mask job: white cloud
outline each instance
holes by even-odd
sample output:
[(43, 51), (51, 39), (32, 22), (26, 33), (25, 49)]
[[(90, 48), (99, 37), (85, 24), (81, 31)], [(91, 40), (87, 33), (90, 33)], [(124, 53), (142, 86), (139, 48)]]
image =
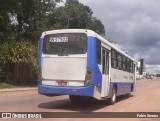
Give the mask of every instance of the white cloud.
[(154, 74), (160, 74), (160, 65), (146, 65), (146, 69), (147, 73)]
[(150, 65), (148, 69), (151, 70), (159, 72), (160, 66), (156, 65), (160, 65), (160, 58), (159, 54), (160, 50), (160, 33), (159, 35), (160, 29), (160, 0), (100, 0), (102, 1), (95, 0), (97, 1), (89, 0), (78, 0), (83, 3), (85, 4), (83, 5), (87, 5), (93, 10), (94, 16), (95, 16), (101, 20), (105, 26), (106, 30), (106, 38), (110, 38), (112, 40), (116, 41), (119, 47), (128, 52), (131, 56), (140, 58), (144, 58), (146, 64)]

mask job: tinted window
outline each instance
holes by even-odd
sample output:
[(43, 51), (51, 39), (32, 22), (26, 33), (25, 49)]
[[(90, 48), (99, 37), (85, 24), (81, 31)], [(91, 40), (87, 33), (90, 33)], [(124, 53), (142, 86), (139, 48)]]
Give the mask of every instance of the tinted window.
[(124, 57), (123, 55), (123, 70), (126, 71), (127, 70), (126, 65), (127, 67), (126, 59), (125, 55)]
[(96, 45), (97, 57), (97, 64), (100, 64), (101, 66), (101, 41), (97, 39), (96, 40)]
[(118, 69), (120, 69), (121, 71), (122, 67), (122, 56), (119, 52), (117, 55), (118, 65)]
[(87, 49), (87, 38), (86, 34), (78, 33), (62, 33), (60, 34), (56, 34), (46, 35), (44, 38), (44, 40), (43, 53), (48, 54), (56, 54), (60, 55), (67, 54), (85, 54)]
[(113, 68), (117, 68), (117, 51), (113, 49), (111, 51), (111, 67)]
[(117, 59), (117, 54), (116, 50), (112, 49), (112, 53), (111, 51), (112, 55), (113, 60), (114, 59)]
[(130, 72), (134, 73), (133, 72), (133, 61), (131, 61), (130, 64)]
[(130, 59), (127, 58), (127, 71), (130, 72)]

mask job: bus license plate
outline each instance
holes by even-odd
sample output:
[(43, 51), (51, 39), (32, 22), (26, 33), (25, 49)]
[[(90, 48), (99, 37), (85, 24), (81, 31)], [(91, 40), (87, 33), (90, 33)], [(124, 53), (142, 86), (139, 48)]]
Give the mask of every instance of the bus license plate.
[(67, 82), (58, 82), (58, 86), (67, 86)]

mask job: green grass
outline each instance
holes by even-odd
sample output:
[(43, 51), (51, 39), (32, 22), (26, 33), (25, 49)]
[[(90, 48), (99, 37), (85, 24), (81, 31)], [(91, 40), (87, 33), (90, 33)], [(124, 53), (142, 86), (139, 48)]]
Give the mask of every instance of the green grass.
[(11, 88), (16, 88), (16, 86), (6, 83), (0, 83), (0, 89)]
[(37, 87), (37, 84), (30, 85), (22, 86), (16, 85), (18, 86), (9, 84), (8, 83), (0, 82), (0, 89), (14, 88), (18, 88), (31, 87)]

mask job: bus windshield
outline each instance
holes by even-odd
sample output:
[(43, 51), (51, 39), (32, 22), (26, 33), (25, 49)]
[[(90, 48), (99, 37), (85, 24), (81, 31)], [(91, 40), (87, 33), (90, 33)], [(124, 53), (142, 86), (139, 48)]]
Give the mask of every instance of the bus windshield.
[(57, 34), (53, 34), (45, 35), (44, 38), (43, 53), (46, 54), (62, 55), (66, 54), (64, 55), (73, 54), (85, 54), (87, 49), (87, 35), (83, 33), (61, 33)]

